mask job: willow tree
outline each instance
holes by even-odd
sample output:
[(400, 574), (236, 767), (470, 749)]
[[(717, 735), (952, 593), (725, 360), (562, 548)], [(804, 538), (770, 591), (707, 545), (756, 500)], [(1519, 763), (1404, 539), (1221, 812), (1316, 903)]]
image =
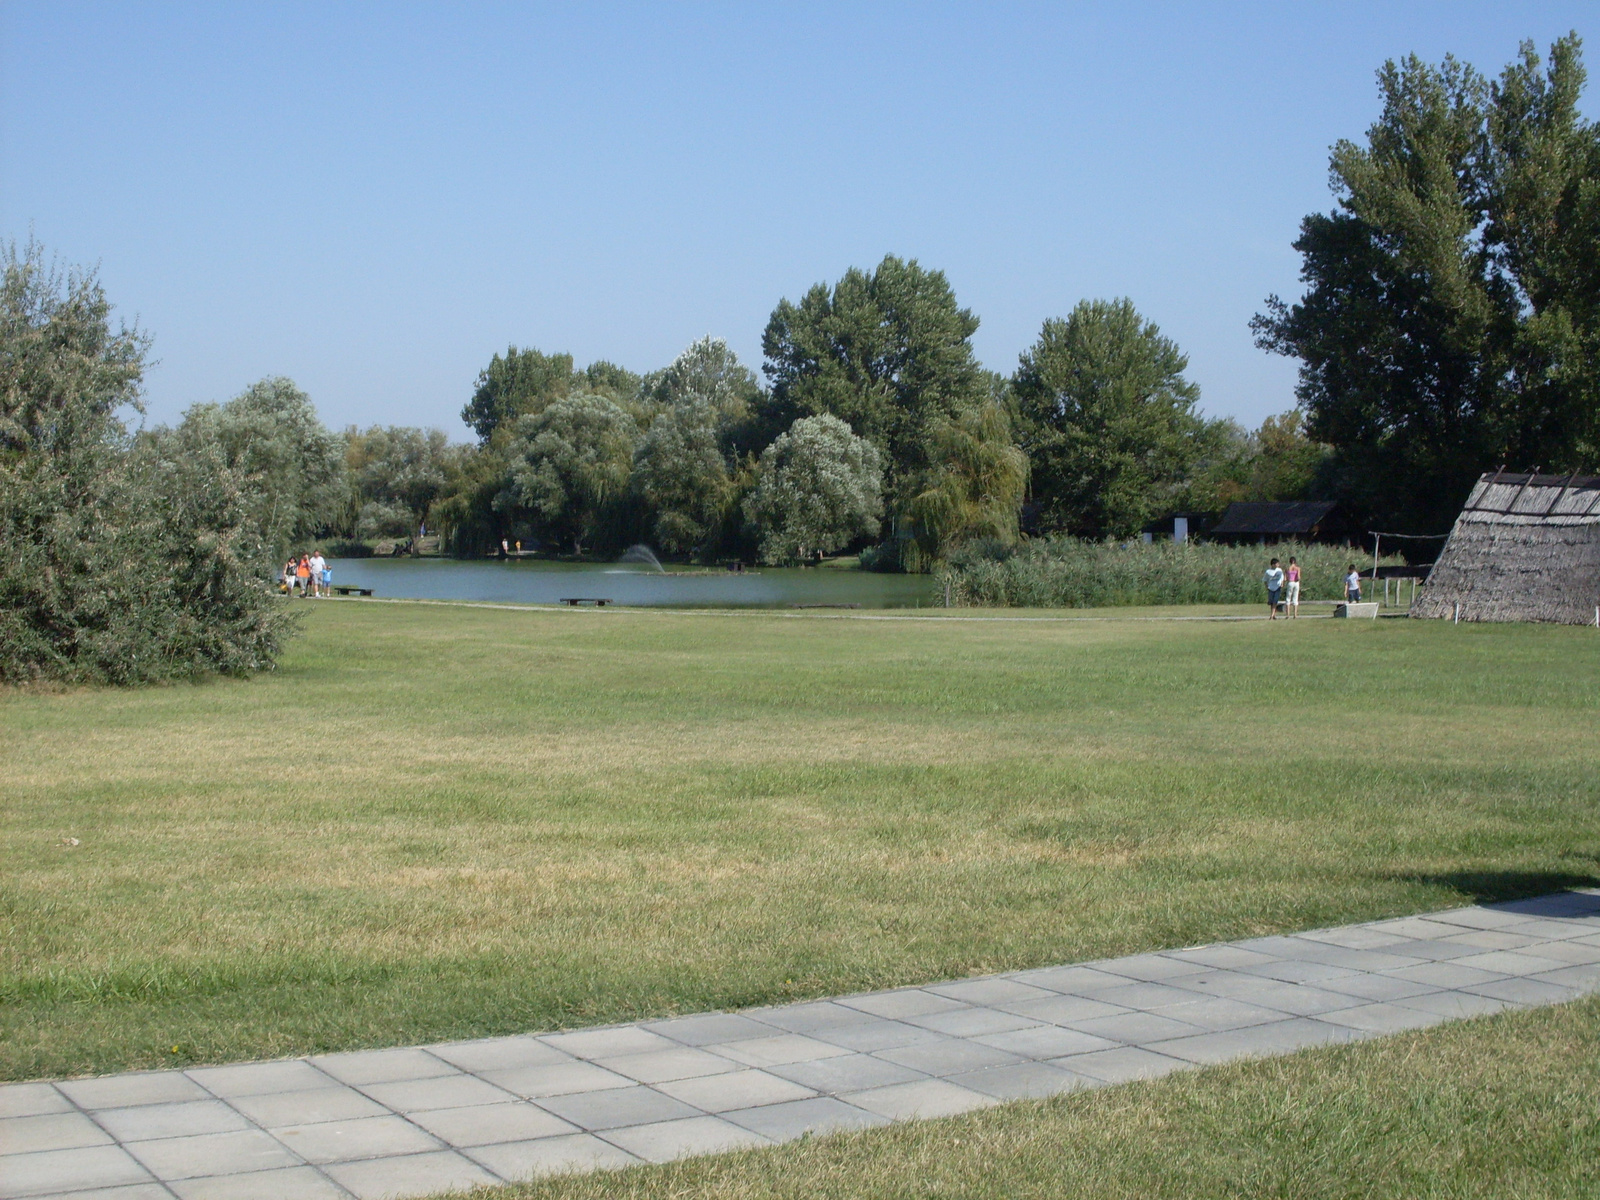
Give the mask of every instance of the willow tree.
[(586, 544), (594, 541), (627, 491), (638, 430), (634, 417), (605, 396), (581, 395), (559, 399), (537, 414), (519, 419), (516, 440), (510, 452), (512, 470), (500, 503), (528, 516), (537, 531), (553, 541), (568, 541), (579, 555)]
[(905, 509), (924, 553), (938, 558), (963, 542), (980, 539), (1010, 544), (1018, 537), (1018, 514), (1028, 480), (1029, 462), (1025, 453), (1013, 442), (1011, 423), (1004, 410), (992, 401), (935, 423), (929, 431), (931, 465), (923, 471)]
[(743, 504), (746, 517), (759, 532), (761, 559), (773, 564), (806, 560), (819, 553), (829, 553), (878, 535), (883, 508), (881, 495), (883, 480), (878, 451), (869, 441), (854, 434), (840, 418), (824, 415), (799, 419), (763, 452), (757, 469), (755, 485)]

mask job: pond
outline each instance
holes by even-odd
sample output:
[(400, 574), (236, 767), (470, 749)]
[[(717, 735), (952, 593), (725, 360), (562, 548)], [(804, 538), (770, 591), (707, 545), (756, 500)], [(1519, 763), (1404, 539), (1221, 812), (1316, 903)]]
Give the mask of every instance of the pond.
[(426, 558), (335, 559), (332, 563), (334, 585), (370, 586), (378, 597), (549, 604), (571, 597), (604, 598), (619, 605), (698, 607), (789, 607), (797, 605), (858, 605), (864, 608), (926, 607), (934, 602), (932, 580), (927, 576), (913, 576), (834, 568), (754, 568), (742, 574), (671, 567), (664, 574), (635, 563), (583, 564), (518, 559), (479, 561)]

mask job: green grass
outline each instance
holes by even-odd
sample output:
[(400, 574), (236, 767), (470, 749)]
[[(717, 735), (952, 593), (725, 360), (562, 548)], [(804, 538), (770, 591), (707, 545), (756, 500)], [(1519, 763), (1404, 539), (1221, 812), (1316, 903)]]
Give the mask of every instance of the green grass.
[(1600, 679), (1594, 630), (1387, 621), (1275, 623), (850, 619), (335, 603), (308, 606), (305, 630), (273, 677), (131, 691), (13, 692), (0, 698), (5, 780), (0, 839), (0, 1075), (20, 1078), (423, 1041), (759, 1003), (1342, 922), (1594, 882), (1600, 869)]
[(1600, 1004), (1597, 1000), (1452, 1024), (1372, 1042), (1220, 1067), (1046, 1101), (1014, 1104), (973, 1114), (621, 1172), (559, 1178), (485, 1192), (497, 1200), (779, 1200), (789, 1198), (1018, 1200), (1075, 1197), (1114, 1200), (1421, 1198), (1550, 1200), (1600, 1196)]

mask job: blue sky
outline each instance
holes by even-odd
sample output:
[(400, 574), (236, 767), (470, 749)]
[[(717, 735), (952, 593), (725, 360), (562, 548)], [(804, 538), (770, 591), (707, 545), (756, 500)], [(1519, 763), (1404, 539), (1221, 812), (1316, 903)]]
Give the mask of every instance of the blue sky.
[(1328, 208), (1327, 149), (1339, 137), (1360, 138), (1378, 110), (1372, 73), (1387, 57), (1452, 54), (1496, 73), (1529, 37), (1541, 47), (1600, 13), (1592, 3), (623, 5), (7, 3), (0, 5), (0, 238), (36, 237), (66, 262), (97, 264), (112, 300), (156, 338), (148, 419), (171, 422), (192, 402), (228, 398), (262, 375), (288, 374), (311, 393), (328, 424), (434, 424), (465, 440), (458, 413), (487, 359), (513, 342), (651, 370), (709, 331), (758, 368), (760, 333), (776, 300), (893, 253), (942, 269), (983, 323), (974, 340), (984, 365), (1009, 373), (1043, 321), (1086, 297), (1128, 296), (1188, 353), (1205, 410), (1251, 423), (1293, 405), (1294, 363), (1255, 350), (1246, 324), (1268, 293), (1297, 293), (1296, 227), (1305, 212)]

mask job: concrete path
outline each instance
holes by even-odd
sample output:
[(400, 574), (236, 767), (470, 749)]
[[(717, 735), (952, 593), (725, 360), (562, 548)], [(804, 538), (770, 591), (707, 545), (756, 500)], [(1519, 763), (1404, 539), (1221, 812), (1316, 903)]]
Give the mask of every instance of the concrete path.
[(790, 1005), (586, 1030), (203, 1068), (0, 1086), (0, 1197), (91, 1196), (104, 1200), (186, 1200), (405, 1196), (556, 1171), (618, 1166), (784, 1141), (807, 1132), (857, 1128), (1162, 1074), (1187, 1067), (1375, 1036), (1497, 1010), (1557, 1002), (1600, 989), (1600, 890), (1365, 924)]

